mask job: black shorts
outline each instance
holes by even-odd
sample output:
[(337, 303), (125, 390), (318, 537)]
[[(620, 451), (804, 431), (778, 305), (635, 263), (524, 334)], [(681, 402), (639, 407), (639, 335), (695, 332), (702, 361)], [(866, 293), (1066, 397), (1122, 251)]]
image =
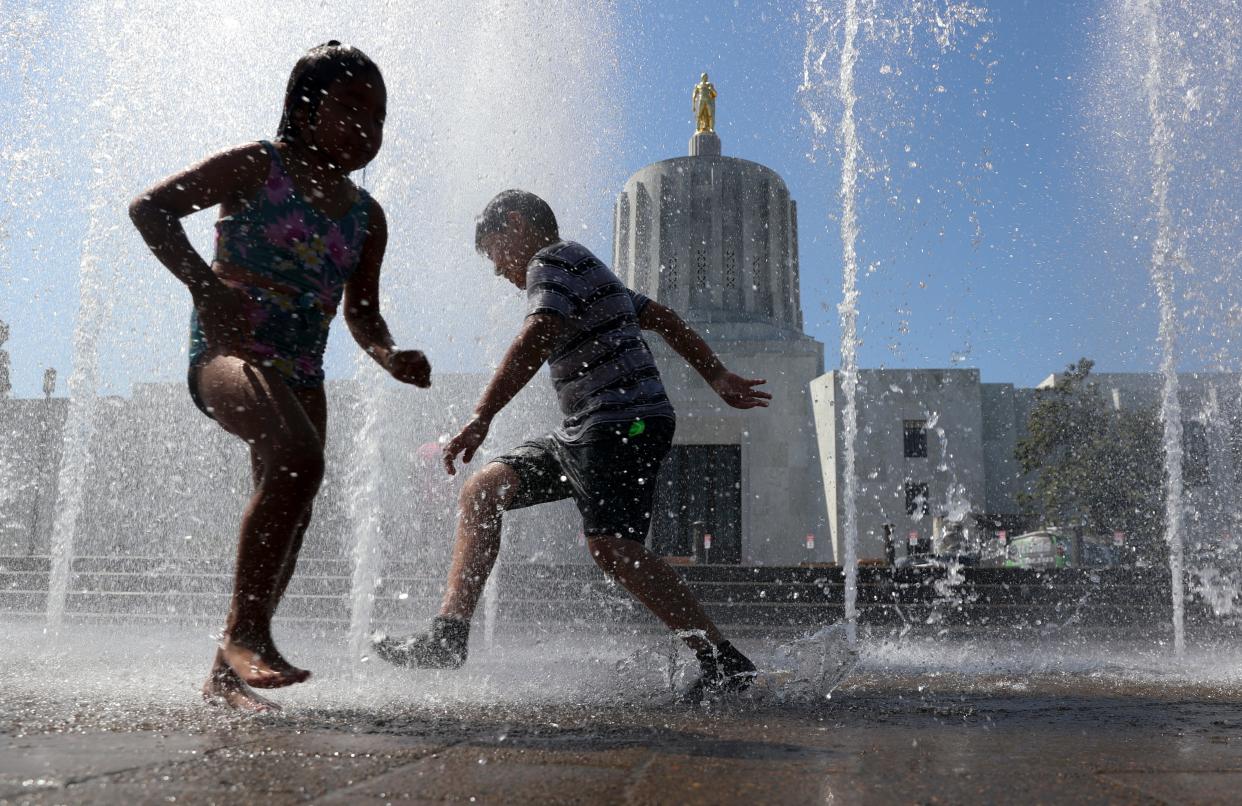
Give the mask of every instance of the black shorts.
[(519, 490), (506, 509), (516, 509), (573, 498), (583, 518), (586, 537), (617, 536), (644, 542), (648, 532), (659, 469), (672, 444), (676, 421), (663, 416), (634, 422), (593, 427), (576, 442), (565, 442), (551, 435), (521, 444), (511, 452), (493, 459), (512, 468), (520, 478)]

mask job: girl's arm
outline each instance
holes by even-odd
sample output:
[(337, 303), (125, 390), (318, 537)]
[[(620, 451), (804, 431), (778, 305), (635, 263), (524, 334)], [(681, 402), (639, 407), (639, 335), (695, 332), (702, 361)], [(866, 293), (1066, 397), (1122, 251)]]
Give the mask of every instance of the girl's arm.
[(238, 341), (247, 322), (245, 311), (236, 293), (219, 281), (208, 264), (190, 243), (180, 219), (206, 208), (224, 204), (225, 212), (232, 212), (235, 206), (255, 193), (265, 179), (270, 160), (261, 144), (252, 143), (221, 152), (154, 185), (130, 203), (129, 212), (132, 221), (157, 259), (188, 287), (207, 341), (215, 345), (229, 345)]
[(252, 196), (264, 180), (269, 160), (261, 144), (251, 143), (221, 152), (152, 186), (131, 202), (129, 212), (132, 221), (157, 259), (188, 287), (196, 299), (204, 292), (209, 294), (224, 288), (190, 242), (179, 219), (198, 211), (221, 204), (231, 207), (234, 201)]
[(347, 282), (344, 295), (345, 320), (357, 344), (397, 380), (424, 388), (430, 387), (430, 365), (422, 352), (414, 350), (398, 350), (380, 310), (380, 274), (388, 237), (386, 217), (379, 203), (372, 199), (367, 232), (358, 266)]

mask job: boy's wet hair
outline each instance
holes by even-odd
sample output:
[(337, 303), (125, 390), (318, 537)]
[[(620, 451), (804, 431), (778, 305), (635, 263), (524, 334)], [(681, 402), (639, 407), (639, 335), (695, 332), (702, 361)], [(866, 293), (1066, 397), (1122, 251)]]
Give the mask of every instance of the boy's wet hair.
[(475, 247), (478, 252), (483, 253), (483, 239), (489, 235), (501, 232), (508, 223), (508, 213), (517, 211), (538, 231), (554, 241), (559, 239), (559, 230), (556, 218), (550, 206), (540, 197), (530, 192), (518, 189), (509, 189), (499, 193), (490, 201), (476, 219)]
[[(277, 139), (288, 144), (303, 137), (303, 120), (313, 125), (320, 104), (334, 81), (362, 76), (383, 87), (383, 77), (376, 63), (358, 48), (332, 40), (309, 50), (294, 66), (287, 84), (283, 110), (277, 133)], [(295, 113), (306, 111), (304, 119)]]

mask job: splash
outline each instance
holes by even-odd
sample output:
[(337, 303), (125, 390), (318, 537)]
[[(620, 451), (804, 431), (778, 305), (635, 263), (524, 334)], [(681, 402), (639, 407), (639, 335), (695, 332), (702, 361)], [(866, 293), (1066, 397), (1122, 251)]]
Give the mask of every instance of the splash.
[(489, 651), (495, 647), (496, 627), (499, 616), (499, 598), (500, 561), (498, 557), (491, 574), (485, 585), (482, 595), (484, 645)]
[(762, 673), (755, 686), (762, 692), (766, 692), (780, 701), (800, 699), (822, 700), (831, 698), (833, 693), (857, 668), (860, 658), (855, 642), (841, 625), (828, 625), (812, 633), (777, 646), (770, 662), (770, 668)]
[(860, 233), (858, 210), (861, 168), (865, 156), (860, 139), (856, 108), (859, 101), (855, 77), (863, 39), (909, 43), (920, 31), (929, 30), (939, 50), (949, 50), (962, 30), (981, 24), (986, 18), (986, 10), (966, 3), (916, 3), (888, 9), (877, 3), (846, 0), (838, 13), (835, 5), (812, 0), (806, 7), (809, 23), (804, 50), (802, 80), (798, 91), (812, 127), (813, 152), (825, 146), (831, 128), (826, 95), (840, 105), (840, 118), (834, 130), (841, 161), (837, 198), (840, 204), (839, 228), (842, 250), (842, 299), (838, 306), (840, 329), (840, 373), (844, 402), (842, 412), (843, 454), (843, 517), (841, 540), (845, 578), (845, 615), (847, 644), (854, 646), (857, 640), (857, 590), (858, 534), (857, 511), (858, 370), (859, 260), (857, 245)]
[[(378, 425), (380, 410), (378, 395), (361, 393), (356, 407), (360, 410), (360, 424), (356, 435), (355, 448), (346, 482), (350, 518), (353, 524), (352, 572), (350, 594), (349, 644), (351, 657), (359, 661), (368, 656), (370, 631), (380, 573), (382, 532), (380, 522), (382, 502), (379, 497), (383, 480)], [(369, 356), (359, 354), (357, 378), (359, 387), (376, 388), (382, 381), (382, 374)]]
[[(251, 488), (244, 448), (191, 409), (183, 388), (189, 301), (186, 291), (153, 260), (127, 220), (124, 202), (154, 181), (231, 144), (273, 135), (290, 68), (305, 49), (332, 36), (357, 45), (378, 61), (388, 83), (390, 116), (384, 149), (368, 170), (371, 192), (385, 207), (390, 229), (383, 279), (386, 317), (400, 346), (427, 350), (437, 376), (493, 364), (520, 320), (521, 302), (475, 255), (469, 223), (490, 197), (504, 187), (525, 186), (548, 197), (564, 226), (596, 245), (606, 234), (622, 109), (617, 100), (611, 9), (585, 0), (560, 0), (519, 9), (499, 0), (482, 0), (440, 8), (432, 4), (395, 4), (368, 16), (332, 3), (307, 9), (227, 1), (185, 9), (149, 0), (134, 0), (113, 8), (79, 2), (58, 10), (55, 34), (23, 13), (0, 21), (4, 41), (34, 42), (54, 69), (31, 87), (30, 138), (4, 138), (5, 182), (55, 190), (54, 205), (17, 193), (13, 217), (0, 207), (4, 222), (53, 215), (62, 226), (34, 228), (42, 250), (64, 243), (80, 244), (73, 365), (54, 520), (48, 622), (54, 626), (78, 608), (114, 608), (116, 596), (81, 597), (72, 576), (86, 557), (134, 556), (225, 563), (235, 547), (237, 517)], [(339, 320), (325, 358), (331, 400), (328, 484), (341, 484), (346, 494), (321, 503), (307, 541), (306, 560), (352, 565), (349, 594), (295, 575), (281, 617), (350, 614), (355, 646), (384, 558), (385, 523), (418, 521), (432, 505), (407, 489), (411, 453), (389, 445), (417, 446), (456, 428), (477, 388), (459, 384), (451, 393), (398, 388), (371, 372), (365, 380), (378, 399), (341, 413), (334, 384), (353, 375), (356, 352)], [(168, 576), (151, 584), (172, 608), (207, 605), (189, 578)], [(184, 220), (191, 243), (210, 256), (214, 211)], [(416, 542), (404, 559), (434, 565), (447, 559), (443, 540)], [(338, 458), (373, 457), (388, 452), (375, 475), (342, 473)], [(567, 108), (592, 120), (591, 128), (538, 126)], [(89, 172), (90, 180), (53, 181), (66, 166)], [(2, 112), (16, 111), (15, 94), (5, 94)], [(3, 133), (13, 133), (17, 115), (5, 115)], [(110, 406), (113, 394), (131, 395), (125, 406)], [(512, 75), (523, 75), (523, 87), (510, 88)], [(206, 54), (228, 52), (227, 65)], [(464, 316), (473, 333), (460, 339)], [(467, 281), (471, 294), (453, 296)]]
[(1242, 586), (1234, 576), (1223, 572), (1219, 569), (1210, 567), (1188, 567), (1187, 571), (1193, 581), (1191, 587), (1192, 592), (1210, 607), (1213, 614), (1219, 617), (1236, 615), (1242, 608)]

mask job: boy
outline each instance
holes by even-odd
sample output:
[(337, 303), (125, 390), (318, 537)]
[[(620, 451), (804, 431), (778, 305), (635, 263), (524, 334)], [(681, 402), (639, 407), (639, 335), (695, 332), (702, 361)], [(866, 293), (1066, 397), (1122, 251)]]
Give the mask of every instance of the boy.
[(523, 190), (506, 190), (490, 201), (476, 222), (476, 249), (494, 264), (496, 273), (528, 293), (528, 316), (477, 405), (473, 417), (443, 449), (445, 470), (454, 475), (456, 457), (467, 464), (486, 437), (492, 420), (548, 361), (565, 421), (552, 435), (518, 446), (513, 452), (496, 458), (467, 482), (462, 492), (453, 557), (441, 610), (428, 631), (405, 638), (379, 638), (374, 645), (378, 656), (397, 665), (428, 668), (457, 668), (465, 661), (470, 620), (499, 550), (502, 512), (572, 497), (582, 514), (589, 550), (594, 560), (671, 629), (682, 633), (701, 663), (702, 675), (685, 695), (695, 702), (710, 694), (746, 689), (755, 675), (755, 666), (723, 637), (681, 578), (660, 558), (644, 548), (660, 464), (671, 447), (676, 418), (640, 328), (658, 332), (733, 408), (765, 407), (771, 395), (755, 388), (766, 381), (745, 379), (727, 370), (700, 336), (673, 311), (625, 287), (611, 271), (582, 245), (560, 239), (555, 215), (545, 201)]

